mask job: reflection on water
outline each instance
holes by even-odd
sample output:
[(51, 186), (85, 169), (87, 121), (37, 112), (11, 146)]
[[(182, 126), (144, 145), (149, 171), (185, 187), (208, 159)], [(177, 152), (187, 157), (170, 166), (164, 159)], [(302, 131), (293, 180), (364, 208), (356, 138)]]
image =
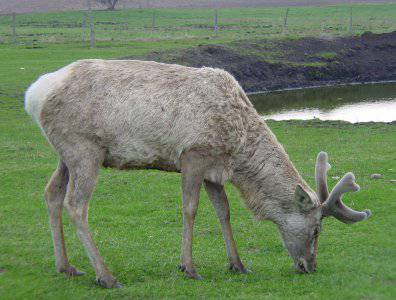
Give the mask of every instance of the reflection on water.
[(382, 101), (366, 103), (360, 103), (344, 105), (332, 110), (326, 111), (318, 109), (303, 109), (286, 111), (268, 115), (265, 115), (265, 119), (282, 120), (298, 119), (303, 120), (314, 119), (316, 118), (322, 120), (344, 120), (352, 123), (361, 122), (367, 122), (371, 121), (376, 122), (391, 122), (396, 120), (396, 99), (388, 101)]
[(295, 90), (251, 95), (249, 97), (258, 111), (267, 119), (283, 120), (298, 119), (304, 120), (317, 118), (323, 120), (344, 120), (352, 123), (359, 122), (391, 122), (396, 120), (396, 83), (387, 83), (385, 84), (378, 84), (358, 85)]

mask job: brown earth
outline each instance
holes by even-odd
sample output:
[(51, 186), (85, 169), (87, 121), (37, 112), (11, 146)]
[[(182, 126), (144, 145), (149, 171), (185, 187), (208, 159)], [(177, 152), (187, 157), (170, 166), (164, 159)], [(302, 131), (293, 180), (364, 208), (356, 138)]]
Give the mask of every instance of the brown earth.
[[(313, 6), (322, 5), (345, 4), (345, 1), (339, 0), (258, 0), (120, 0), (116, 7), (117, 9), (128, 8), (206, 8), (215, 7), (219, 8), (226, 7), (250, 7), (273, 6)], [(84, 0), (16, 0), (12, 1), (8, 0), (0, 0), (0, 14), (14, 13), (40, 12), (74, 10), (79, 10), (86, 9), (88, 1)], [(348, 3), (391, 3), (394, 1), (370, 0), (349, 0)], [(95, 0), (91, 0), (95, 9), (103, 9), (103, 6), (99, 5)]]
[[(396, 80), (396, 31), (391, 33), (375, 34), (368, 32), (360, 36), (333, 38), (305, 38), (293, 40), (270, 41), (266, 40), (258, 41), (246, 41), (234, 43), (227, 45), (204, 45), (190, 49), (168, 52), (153, 52), (143, 58), (163, 62), (183, 64), (188, 66), (199, 67), (205, 66), (225, 69), (235, 76), (246, 91), (250, 92), (331, 84)], [(271, 58), (271, 53), (275, 53), (276, 59)]]

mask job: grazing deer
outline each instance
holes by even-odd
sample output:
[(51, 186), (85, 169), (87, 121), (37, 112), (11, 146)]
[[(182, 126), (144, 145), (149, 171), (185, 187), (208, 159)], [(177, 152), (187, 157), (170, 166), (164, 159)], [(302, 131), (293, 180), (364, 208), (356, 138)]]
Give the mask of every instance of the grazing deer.
[(317, 193), (313, 191), (300, 176), (281, 145), (254, 108), (242, 89), (233, 77), (223, 70), (208, 68), (196, 68), (141, 61), (130, 61), (80, 60), (55, 72), (41, 76), (26, 92), (25, 109), (39, 125), (43, 133), (59, 154), (59, 164), (45, 190), (45, 194), (54, 246), (57, 270), (71, 276), (84, 274), (71, 265), (67, 257), (62, 228), (62, 207), (66, 208), (95, 270), (98, 284), (108, 288), (120, 286), (105, 265), (95, 245), (88, 227), (88, 205), (101, 166), (122, 169), (155, 169), (182, 172), (183, 227), (180, 269), (190, 278), (199, 279), (192, 260), (193, 225), (198, 205), (200, 188), (204, 185), (220, 221), (231, 269), (242, 274), (248, 272), (239, 258), (230, 223), (229, 203), (224, 188), (225, 182), (230, 181), (240, 190), (243, 199), (256, 218), (271, 220), (278, 226), (285, 245), (299, 272), (313, 272), (316, 267), (317, 242), (323, 217), (332, 216), (345, 223), (352, 223), (366, 219), (371, 215), (370, 211), (357, 212), (344, 205), (340, 198), (345, 192), (359, 190), (352, 173), (345, 174), (329, 195), (326, 180), (326, 173), (329, 167), (326, 153), (318, 154), (316, 169)]

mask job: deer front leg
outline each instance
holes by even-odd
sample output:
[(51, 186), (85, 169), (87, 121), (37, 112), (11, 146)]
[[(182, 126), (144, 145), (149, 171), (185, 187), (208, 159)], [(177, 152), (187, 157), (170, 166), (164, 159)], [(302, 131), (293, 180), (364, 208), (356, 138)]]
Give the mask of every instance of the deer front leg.
[(203, 169), (198, 156), (193, 153), (188, 153), (182, 157), (182, 178), (183, 224), (182, 247), (180, 270), (184, 272), (187, 277), (195, 279), (202, 279), (201, 275), (198, 275), (194, 267), (192, 257), (193, 226), (199, 201), (200, 190), (203, 180)]
[(243, 273), (245, 274), (249, 272), (244, 266), (239, 257), (235, 241), (234, 240), (231, 226), (230, 221), (230, 214), (229, 203), (223, 185), (221, 185), (205, 181), (205, 188), (216, 212), (218, 218), (220, 222), (225, 243), (226, 247), (227, 255), (229, 259), (230, 265), (229, 269), (238, 273)]

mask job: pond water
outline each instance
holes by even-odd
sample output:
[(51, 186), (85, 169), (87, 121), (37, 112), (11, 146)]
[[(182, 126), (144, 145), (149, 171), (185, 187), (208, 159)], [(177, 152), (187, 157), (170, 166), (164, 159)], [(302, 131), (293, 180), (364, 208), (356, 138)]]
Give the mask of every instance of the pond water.
[(266, 119), (283, 120), (297, 119), (304, 120), (312, 119), (329, 120), (341, 120), (353, 123), (360, 122), (389, 122), (396, 121), (396, 83), (382, 83), (376, 84), (352, 85), (291, 90), (249, 95), (250, 99), (259, 113), (263, 115)]

